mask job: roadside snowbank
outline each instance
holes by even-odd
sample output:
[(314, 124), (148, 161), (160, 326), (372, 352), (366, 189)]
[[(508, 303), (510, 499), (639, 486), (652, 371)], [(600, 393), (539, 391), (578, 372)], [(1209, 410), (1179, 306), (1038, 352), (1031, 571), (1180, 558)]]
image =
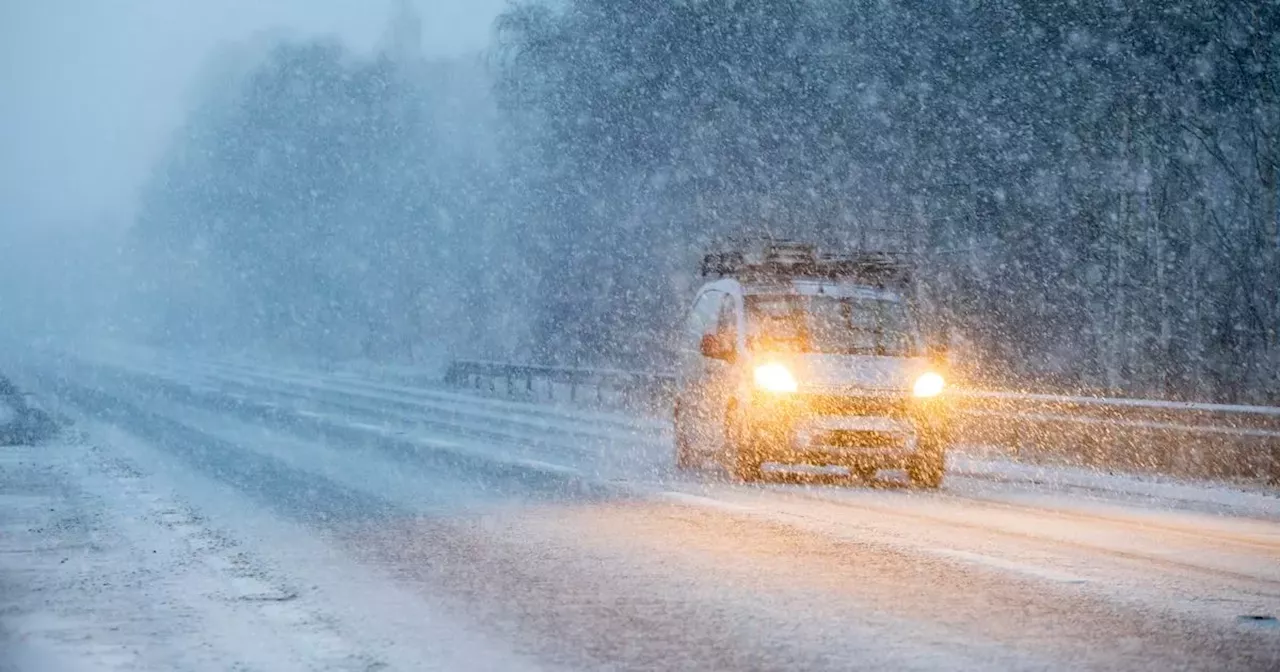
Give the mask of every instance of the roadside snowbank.
[(56, 425), (47, 412), (38, 406), (30, 404), (27, 398), (4, 375), (0, 373), (0, 446), (37, 442), (53, 434), (56, 430)]

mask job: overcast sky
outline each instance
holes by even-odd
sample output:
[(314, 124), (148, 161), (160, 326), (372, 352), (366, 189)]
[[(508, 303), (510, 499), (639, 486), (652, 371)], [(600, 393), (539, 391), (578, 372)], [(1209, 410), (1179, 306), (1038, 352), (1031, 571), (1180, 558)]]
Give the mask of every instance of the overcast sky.
[[(395, 4), (394, 0), (0, 0), (0, 234), (15, 227), (125, 226), (131, 218), (138, 189), (173, 128), (181, 121), (192, 80), (213, 48), (222, 43), (238, 41), (262, 30), (283, 29), (298, 35), (334, 34), (357, 49), (370, 49), (382, 34)], [(481, 50), (488, 42), (492, 22), (506, 0), (412, 0), (423, 18), (423, 43), (428, 54), (450, 54)]]

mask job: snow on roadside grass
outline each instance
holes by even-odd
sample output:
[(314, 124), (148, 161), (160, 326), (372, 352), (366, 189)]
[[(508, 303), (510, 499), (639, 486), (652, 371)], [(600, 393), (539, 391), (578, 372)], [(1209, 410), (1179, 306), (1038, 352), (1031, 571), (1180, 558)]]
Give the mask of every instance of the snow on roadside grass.
[(949, 457), (949, 468), (958, 475), (1001, 481), (1040, 484), (1062, 488), (1074, 488), (1171, 501), (1179, 501), (1230, 508), (1242, 514), (1268, 518), (1280, 518), (1280, 494), (1271, 488), (1246, 484), (1181, 480), (1167, 476), (1103, 471), (1095, 468), (1030, 464), (992, 457), (975, 450), (977, 456), (960, 452)]
[(7, 442), (7, 437), (12, 434), (16, 434), (17, 425), (22, 418), (18, 404), (21, 398), (17, 396), (16, 391), (5, 377), (0, 373), (0, 445)]
[(243, 549), (208, 525), (199, 514), (174, 497), (152, 490), (130, 465), (110, 458), (85, 442), (68, 440), (37, 447), (15, 446), (0, 452), (0, 579), (0, 634), (12, 668), (34, 672), (87, 669), (106, 670), (179, 670), (191, 672), (237, 668), (363, 670), (378, 667), (382, 662), (354, 646), (322, 616), (296, 603), (300, 590), (271, 576)]

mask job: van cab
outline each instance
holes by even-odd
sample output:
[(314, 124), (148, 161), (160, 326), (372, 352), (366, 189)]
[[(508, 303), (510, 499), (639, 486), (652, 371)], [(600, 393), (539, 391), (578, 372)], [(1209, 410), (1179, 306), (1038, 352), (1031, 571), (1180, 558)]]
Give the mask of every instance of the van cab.
[(948, 439), (946, 385), (941, 365), (931, 359), (912, 308), (909, 267), (889, 255), (863, 252), (843, 255), (820, 254), (812, 245), (767, 240), (752, 249), (706, 255), (702, 270), (707, 280), (697, 293), (688, 315), (678, 364), (674, 414), (675, 462), (681, 470), (719, 461), (739, 480), (758, 480), (766, 463), (830, 465), (848, 468), (854, 474), (870, 479), (879, 469), (905, 469), (914, 485), (935, 488), (942, 483)]

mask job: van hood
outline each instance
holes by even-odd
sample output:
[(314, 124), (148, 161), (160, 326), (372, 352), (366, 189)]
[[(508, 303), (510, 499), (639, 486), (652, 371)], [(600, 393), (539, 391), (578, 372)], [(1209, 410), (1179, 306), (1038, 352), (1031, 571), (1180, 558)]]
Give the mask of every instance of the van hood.
[(927, 358), (919, 357), (914, 358), (859, 355), (825, 354), (799, 354), (786, 358), (801, 392), (826, 393), (865, 390), (904, 392), (909, 391), (918, 376), (929, 369)]

